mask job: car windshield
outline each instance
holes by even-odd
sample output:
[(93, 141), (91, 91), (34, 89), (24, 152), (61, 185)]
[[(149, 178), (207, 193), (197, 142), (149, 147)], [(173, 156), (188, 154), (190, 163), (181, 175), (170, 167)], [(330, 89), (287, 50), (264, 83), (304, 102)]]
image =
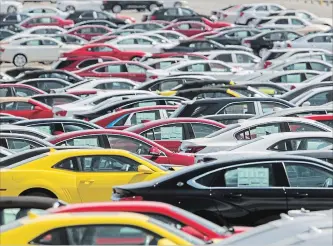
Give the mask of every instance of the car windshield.
[(227, 127), (217, 131), (213, 133), (206, 136), (205, 138), (212, 138), (224, 133), (237, 128), (241, 126), (240, 124), (232, 124)]

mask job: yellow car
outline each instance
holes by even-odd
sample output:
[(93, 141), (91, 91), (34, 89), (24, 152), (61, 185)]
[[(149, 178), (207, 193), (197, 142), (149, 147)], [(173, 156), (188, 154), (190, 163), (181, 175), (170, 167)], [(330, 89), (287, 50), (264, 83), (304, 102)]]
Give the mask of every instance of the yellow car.
[(180, 245), (202, 245), (206, 243), (169, 225), (151, 218), (147, 216), (135, 213), (119, 212), (113, 213), (98, 213), (52, 214), (40, 215), (30, 214), (26, 217), (8, 224), (0, 227), (0, 239), (1, 245), (98, 245), (159, 245), (163, 246)]
[(81, 149), (59, 150), (50, 149), (50, 151), (26, 160), (21, 161), (7, 167), (0, 169), (0, 197), (5, 196), (16, 196), (25, 195), (54, 197), (69, 203), (100, 201), (110, 201), (113, 186), (150, 180), (169, 173), (167, 169), (137, 155), (124, 150), (96, 149)]

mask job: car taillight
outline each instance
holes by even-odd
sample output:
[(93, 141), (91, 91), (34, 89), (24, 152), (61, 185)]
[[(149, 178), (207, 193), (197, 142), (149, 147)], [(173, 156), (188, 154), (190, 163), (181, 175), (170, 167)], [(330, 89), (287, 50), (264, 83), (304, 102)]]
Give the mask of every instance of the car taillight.
[(62, 110), (55, 113), (57, 114), (55, 115), (60, 116), (64, 116), (62, 117), (66, 116), (67, 112), (66, 110)]
[(148, 77), (151, 79), (157, 79), (159, 77), (157, 75), (153, 75)]
[(292, 46), (289, 42), (287, 45), (288, 48), (292, 48)]
[(241, 18), (244, 14), (244, 12), (240, 12), (240, 16)]
[(264, 65), (264, 69), (265, 69), (272, 65), (272, 62), (270, 61), (265, 61)]
[(190, 146), (186, 149), (185, 153), (196, 153), (200, 151), (206, 147), (204, 146)]
[(292, 90), (296, 88), (296, 87), (297, 86), (293, 85), (289, 88)]
[(157, 16), (152, 16), (151, 15), (150, 20), (157, 20)]

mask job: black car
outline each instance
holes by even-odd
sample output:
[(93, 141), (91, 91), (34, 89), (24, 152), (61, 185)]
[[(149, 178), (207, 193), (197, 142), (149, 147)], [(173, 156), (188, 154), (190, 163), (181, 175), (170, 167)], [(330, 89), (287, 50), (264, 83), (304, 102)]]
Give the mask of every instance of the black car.
[(23, 121), (21, 120), (25, 120), (27, 119), (23, 117), (9, 116), (3, 116), (5, 117), (0, 117), (0, 125), (3, 124), (12, 124), (16, 122)]
[(128, 99), (123, 98), (123, 100), (119, 101), (109, 101), (111, 102), (105, 101), (104, 105), (98, 105), (90, 111), (84, 114), (75, 114), (75, 117), (79, 119), (91, 120), (118, 110), (138, 107), (158, 105), (175, 105), (179, 104), (186, 99), (180, 97), (160, 96), (151, 96), (147, 95), (143, 96), (136, 96), (130, 95), (132, 96), (128, 96)]
[(81, 98), (77, 96), (69, 94), (45, 94), (43, 95), (37, 95), (30, 97), (33, 99), (48, 105), (52, 107), (58, 105), (75, 102), (76, 101), (80, 100)]
[(202, 87), (204, 88), (199, 88), (183, 90), (178, 90), (175, 95), (176, 96), (182, 97), (186, 98), (190, 100), (195, 100), (209, 98), (216, 98), (231, 97), (241, 96), (240, 97), (244, 96), (234, 91), (232, 91), (232, 88), (224, 87)]
[(261, 31), (257, 29), (243, 28), (244, 29), (238, 28), (234, 30), (232, 29), (225, 31), (224, 30), (219, 33), (218, 34), (206, 37), (206, 39), (215, 41), (223, 45), (242, 45), (242, 40), (245, 38), (251, 37), (259, 34)]
[(204, 17), (208, 19), (210, 19), (208, 16), (199, 14), (193, 10), (189, 8), (176, 7), (173, 7), (169, 8), (163, 8), (157, 9), (148, 16), (149, 15), (144, 15), (142, 21), (155, 20), (173, 21), (174, 20), (178, 18), (180, 18), (184, 16), (195, 16)]
[[(50, 147), (54, 146), (50, 143), (42, 139), (28, 135), (19, 134), (7, 133), (0, 133), (0, 146), (14, 151), (15, 152), (22, 152), (20, 151), (31, 149), (43, 147)], [(1, 120), (3, 119), (2, 117)]]
[(86, 121), (76, 119), (62, 118), (50, 118), (46, 119), (24, 120), (15, 123), (12, 125), (23, 126), (32, 127), (38, 129), (51, 135), (58, 135), (58, 134), (70, 132), (83, 130), (100, 129), (102, 128), (97, 125)]
[(14, 13), (10, 14), (0, 15), (0, 28), (3, 25), (13, 24), (17, 24), (30, 17), (29, 15), (20, 13)]
[(76, 11), (70, 14), (66, 19), (69, 19), (74, 21), (74, 23), (77, 23), (85, 21), (94, 20), (106, 20), (111, 22), (117, 25), (123, 25), (127, 24), (124, 20), (117, 18), (113, 15), (109, 13), (101, 11), (87, 10), (85, 11)]
[(165, 53), (166, 52), (187, 52), (185, 53), (198, 52), (208, 51), (219, 50), (235, 50), (250, 51), (251, 53), (251, 49), (248, 48), (243, 46), (225, 46), (221, 44), (211, 40), (186, 40), (182, 41), (179, 41), (181, 42), (177, 45), (171, 48), (163, 49)]
[(250, 114), (218, 114), (216, 115), (209, 115), (201, 117), (201, 118), (213, 120), (221, 123), (226, 125), (239, 123), (240, 121), (249, 119), (255, 116), (256, 115)]
[(104, 9), (105, 10), (109, 11), (110, 10), (114, 13), (119, 13), (123, 10), (135, 10), (142, 11), (146, 10), (153, 11), (158, 8), (163, 7), (163, 1), (157, 0), (124, 0), (120, 1), (112, 0), (105, 0), (107, 1), (103, 1), (103, 5)]
[(52, 90), (57, 89), (64, 88), (71, 85), (71, 83), (69, 83), (66, 81), (62, 79), (54, 78), (39, 78), (35, 79), (31, 79), (25, 80), (18, 82), (27, 85), (29, 85), (44, 91), (49, 94)]
[(302, 156), (306, 156), (319, 159), (330, 163), (333, 164), (333, 154), (332, 150), (304, 150), (306, 151), (300, 150), (302, 151), (288, 151), (284, 152), (285, 154), (292, 155)]
[(313, 158), (280, 154), (264, 155), (255, 157), (251, 154), (246, 155), (239, 157), (235, 156), (200, 165), (194, 165), (147, 182), (117, 186), (113, 188), (112, 201), (124, 200), (139, 199), (163, 202), (178, 206), (220, 225), (239, 225), (256, 226), (279, 218), (280, 214), (292, 210), (304, 208), (311, 211), (332, 209), (333, 187), (332, 183), (333, 175), (333, 167), (329, 163)]
[(11, 36), (15, 34), (13, 31), (8, 30), (4, 30), (0, 29), (0, 41)]
[(20, 81), (31, 79), (44, 78), (54, 78), (61, 79), (73, 84), (84, 80), (83, 78), (73, 73), (67, 71), (61, 70), (34, 70), (32, 71), (27, 71), (23, 72), (16, 77), (15, 76), (15, 80)]
[(243, 39), (242, 43), (247, 46), (253, 49), (254, 53), (259, 55), (261, 58), (265, 52), (269, 49), (272, 49), (274, 46), (274, 42), (292, 40), (294, 40), (302, 36), (302, 35), (294, 31), (284, 30), (277, 30), (273, 31), (263, 32), (257, 35), (250, 38), (247, 38)]
[(113, 29), (117, 29), (119, 27), (116, 24), (110, 21), (106, 20), (89, 20), (87, 21), (83, 21), (76, 24), (75, 27), (85, 25), (99, 25), (108, 27)]
[(15, 212), (15, 220), (19, 219), (26, 216), (30, 210), (46, 210), (50, 208), (58, 208), (67, 204), (55, 198), (38, 197), (38, 193), (35, 193), (36, 196), (30, 196), (8, 197), (1, 197), (0, 202), (0, 225), (8, 224), (13, 221), (11, 219), (9, 222), (8, 218), (12, 218), (14, 210)]
[(21, 74), (22, 73), (30, 71), (43, 70), (42, 68), (30, 67), (19, 67), (15, 68), (9, 69), (5, 71), (4, 72), (4, 73), (14, 78)]
[(232, 97), (234, 98), (228, 98), (204, 99), (193, 101), (186, 102), (180, 107), (176, 110), (172, 116), (173, 118), (182, 117), (201, 117), (206, 115), (221, 114), (250, 114), (261, 115), (266, 112), (270, 112), (275, 111), (278, 107), (278, 109), (291, 108), (296, 106), (284, 100), (274, 98), (246, 97), (238, 98)]

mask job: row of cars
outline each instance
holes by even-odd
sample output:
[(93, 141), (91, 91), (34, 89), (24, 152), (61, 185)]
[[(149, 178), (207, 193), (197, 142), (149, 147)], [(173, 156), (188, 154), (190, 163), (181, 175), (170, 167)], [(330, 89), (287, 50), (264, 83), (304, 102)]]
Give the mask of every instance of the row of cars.
[[(110, 15), (106, 12), (94, 10), (74, 12), (73, 24), (80, 24), (77, 29), (110, 28), (108, 35), (97, 34), (90, 37), (84, 32), (68, 33), (55, 25), (39, 25), (26, 29), (0, 41), (3, 58), (8, 55), (13, 42), (19, 44), (11, 50), (22, 52), (3, 62), (12, 62), (18, 67), (1, 72), (0, 97), (0, 196), (6, 199), (0, 201), (1, 242), (6, 244), (125, 245), (200, 245), (208, 244), (225, 245), (259, 244), (272, 245), (309, 245), (315, 242), (326, 246), (330, 242), (332, 229), (333, 164), (332, 49), (321, 42), (318, 37), (332, 37), (324, 30), (316, 28), (317, 33), (309, 34), (308, 24), (298, 28), (299, 32), (288, 29), (290, 25), (271, 27), (252, 26), (254, 21), (245, 26), (218, 19), (227, 15), (227, 10), (213, 18), (201, 15), (190, 8), (159, 8), (143, 18), (144, 22), (110, 27), (110, 19), (94, 24), (86, 22), (98, 20), (98, 14)], [(43, 47), (44, 58), (34, 61), (54, 64), (45, 69), (26, 65), (32, 61), (27, 53), (31, 47), (22, 43), (37, 40), (33, 56)], [(247, 9), (240, 7), (239, 17), (250, 16), (246, 12), (266, 5), (266, 12), (281, 5), (267, 4), (253, 4)], [(306, 38), (320, 41), (307, 43), (314, 46), (293, 47), (295, 42)], [(63, 44), (48, 50), (45, 44), (61, 39)], [(57, 29), (64, 32), (41, 36), (34, 32), (50, 32)], [(69, 38), (83, 39), (83, 43), (70, 43)], [(75, 49), (64, 50), (71, 45), (77, 45)], [(288, 11), (282, 6), (276, 12)], [(61, 54), (60, 60), (53, 50)], [(37, 16), (28, 18), (46, 18)]]

